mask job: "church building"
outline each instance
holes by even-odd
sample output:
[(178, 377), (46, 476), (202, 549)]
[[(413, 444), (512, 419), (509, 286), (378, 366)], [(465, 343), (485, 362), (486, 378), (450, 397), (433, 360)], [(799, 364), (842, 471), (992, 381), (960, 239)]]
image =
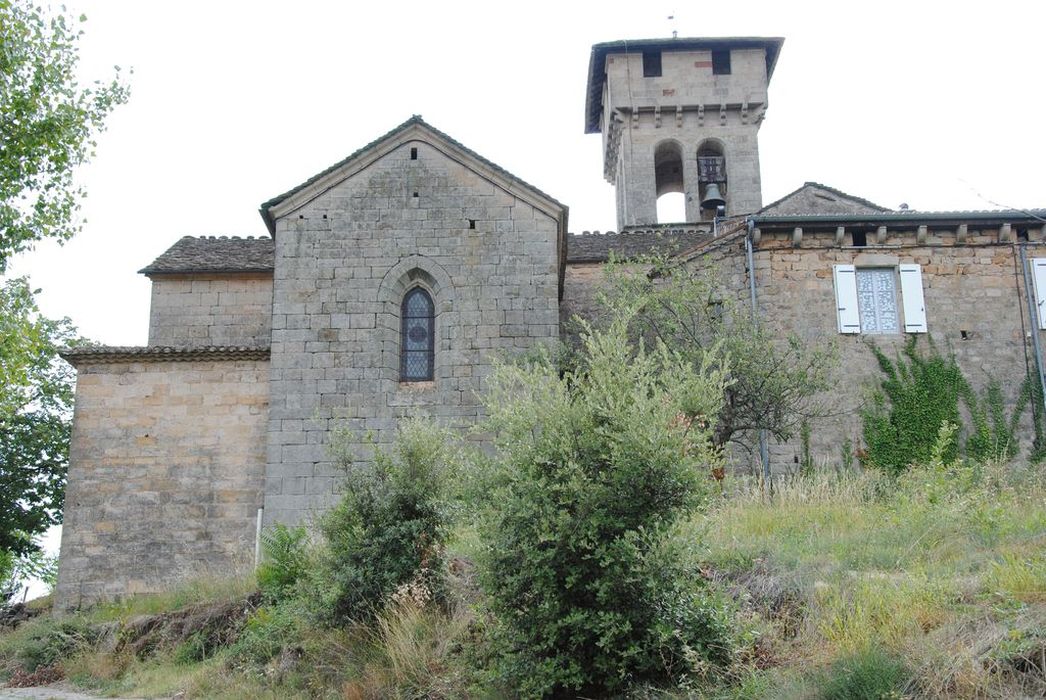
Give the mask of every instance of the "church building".
[[(1041, 382), (1041, 331), (1046, 325), (1045, 212), (896, 212), (812, 181), (767, 207), (762, 202), (757, 134), (767, 108), (767, 89), (784, 40), (777, 38), (677, 38), (602, 43), (591, 47), (584, 130), (603, 137), (603, 176), (616, 187), (617, 232), (569, 233), (567, 206), (415, 116), (302, 184), (260, 205), (269, 238), (184, 237), (140, 271), (153, 283), (147, 346), (70, 348), (63, 356), (79, 370), (56, 598), (59, 608), (168, 588), (190, 577), (240, 570), (253, 564), (259, 527), (306, 522), (338, 499), (340, 474), (328, 449), (335, 429), (389, 444), (402, 417), (422, 414), (464, 431), (483, 417), (478, 396), (495, 356), (558, 342), (570, 317), (591, 313), (606, 260), (655, 252), (673, 254), (685, 265), (715, 265), (769, 327), (810, 339), (830, 337), (840, 345), (840, 380), (832, 400), (844, 410), (811, 428), (815, 459), (835, 465), (843, 439), (860, 440), (855, 414), (863, 384), (878, 372), (865, 338), (892, 350), (913, 334), (929, 335), (954, 354), (973, 381), (1002, 380), (1011, 404), (1025, 376)], [(658, 224), (656, 202), (664, 194), (683, 195), (686, 222)], [(795, 444), (768, 445), (766, 466), (780, 472), (795, 468)]]

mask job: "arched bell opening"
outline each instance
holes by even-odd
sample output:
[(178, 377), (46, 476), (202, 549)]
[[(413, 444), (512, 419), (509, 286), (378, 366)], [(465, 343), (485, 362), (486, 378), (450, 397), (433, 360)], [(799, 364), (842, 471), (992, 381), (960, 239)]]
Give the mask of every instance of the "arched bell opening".
[(674, 141), (663, 141), (656, 145), (654, 156), (655, 168), (655, 184), (657, 223), (681, 223), (686, 221), (683, 169), (683, 157), (681, 145)]

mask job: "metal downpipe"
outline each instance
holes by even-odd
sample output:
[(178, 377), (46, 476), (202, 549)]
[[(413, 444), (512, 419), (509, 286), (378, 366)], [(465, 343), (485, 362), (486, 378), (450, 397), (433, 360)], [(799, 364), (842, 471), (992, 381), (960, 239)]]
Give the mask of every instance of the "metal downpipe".
[[(757, 300), (753, 246), (752, 241), (754, 222), (750, 217), (747, 221), (747, 234), (745, 238), (746, 252), (750, 292), (751, 312), (751, 319), (754, 327), (758, 326)], [(768, 492), (772, 491), (772, 477), (770, 467), (768, 451), (768, 438), (766, 428), (760, 430), (759, 437), (759, 446), (763, 477), (765, 486)]]

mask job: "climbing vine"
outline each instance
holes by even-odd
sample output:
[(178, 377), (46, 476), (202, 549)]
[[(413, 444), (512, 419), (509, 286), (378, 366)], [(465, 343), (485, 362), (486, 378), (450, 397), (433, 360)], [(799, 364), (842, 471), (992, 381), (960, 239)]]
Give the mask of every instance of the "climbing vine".
[(897, 475), (913, 463), (923, 463), (931, 458), (942, 424), (950, 423), (964, 428), (949, 435), (941, 456), (947, 463), (956, 459), (961, 451), (967, 457), (978, 460), (1010, 458), (1015, 455), (1018, 448), (1017, 431), (1021, 414), (1031, 404), (1036, 432), (1033, 455), (1041, 452), (1044, 441), (1040, 405), (1032, 399), (1035, 394), (1033, 383), (1025, 380), (1011, 415), (1007, 416), (1004, 396), (999, 382), (993, 379), (980, 393), (973, 389), (953, 357), (940, 354), (931, 342), (928, 352), (917, 350), (917, 336), (912, 336), (896, 358), (892, 359), (876, 346), (870, 345), (883, 375), (862, 415), (867, 464)]

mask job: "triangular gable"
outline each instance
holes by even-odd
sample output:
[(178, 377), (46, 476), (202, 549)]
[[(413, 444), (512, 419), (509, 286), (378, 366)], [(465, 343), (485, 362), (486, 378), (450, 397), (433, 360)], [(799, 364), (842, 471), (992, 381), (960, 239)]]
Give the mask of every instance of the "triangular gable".
[(893, 210), (881, 206), (867, 200), (815, 182), (806, 182), (803, 186), (766, 206), (756, 213), (761, 216), (779, 216), (876, 214), (889, 213)]
[(330, 189), (360, 172), (389, 153), (411, 141), (424, 143), (467, 168), (497, 187), (529, 204), (559, 222), (561, 245), (564, 249), (568, 208), (550, 196), (476, 153), (415, 115), (399, 126), (298, 186), (262, 204), (259, 210), (270, 233), (275, 236), (275, 221), (298, 209)]

